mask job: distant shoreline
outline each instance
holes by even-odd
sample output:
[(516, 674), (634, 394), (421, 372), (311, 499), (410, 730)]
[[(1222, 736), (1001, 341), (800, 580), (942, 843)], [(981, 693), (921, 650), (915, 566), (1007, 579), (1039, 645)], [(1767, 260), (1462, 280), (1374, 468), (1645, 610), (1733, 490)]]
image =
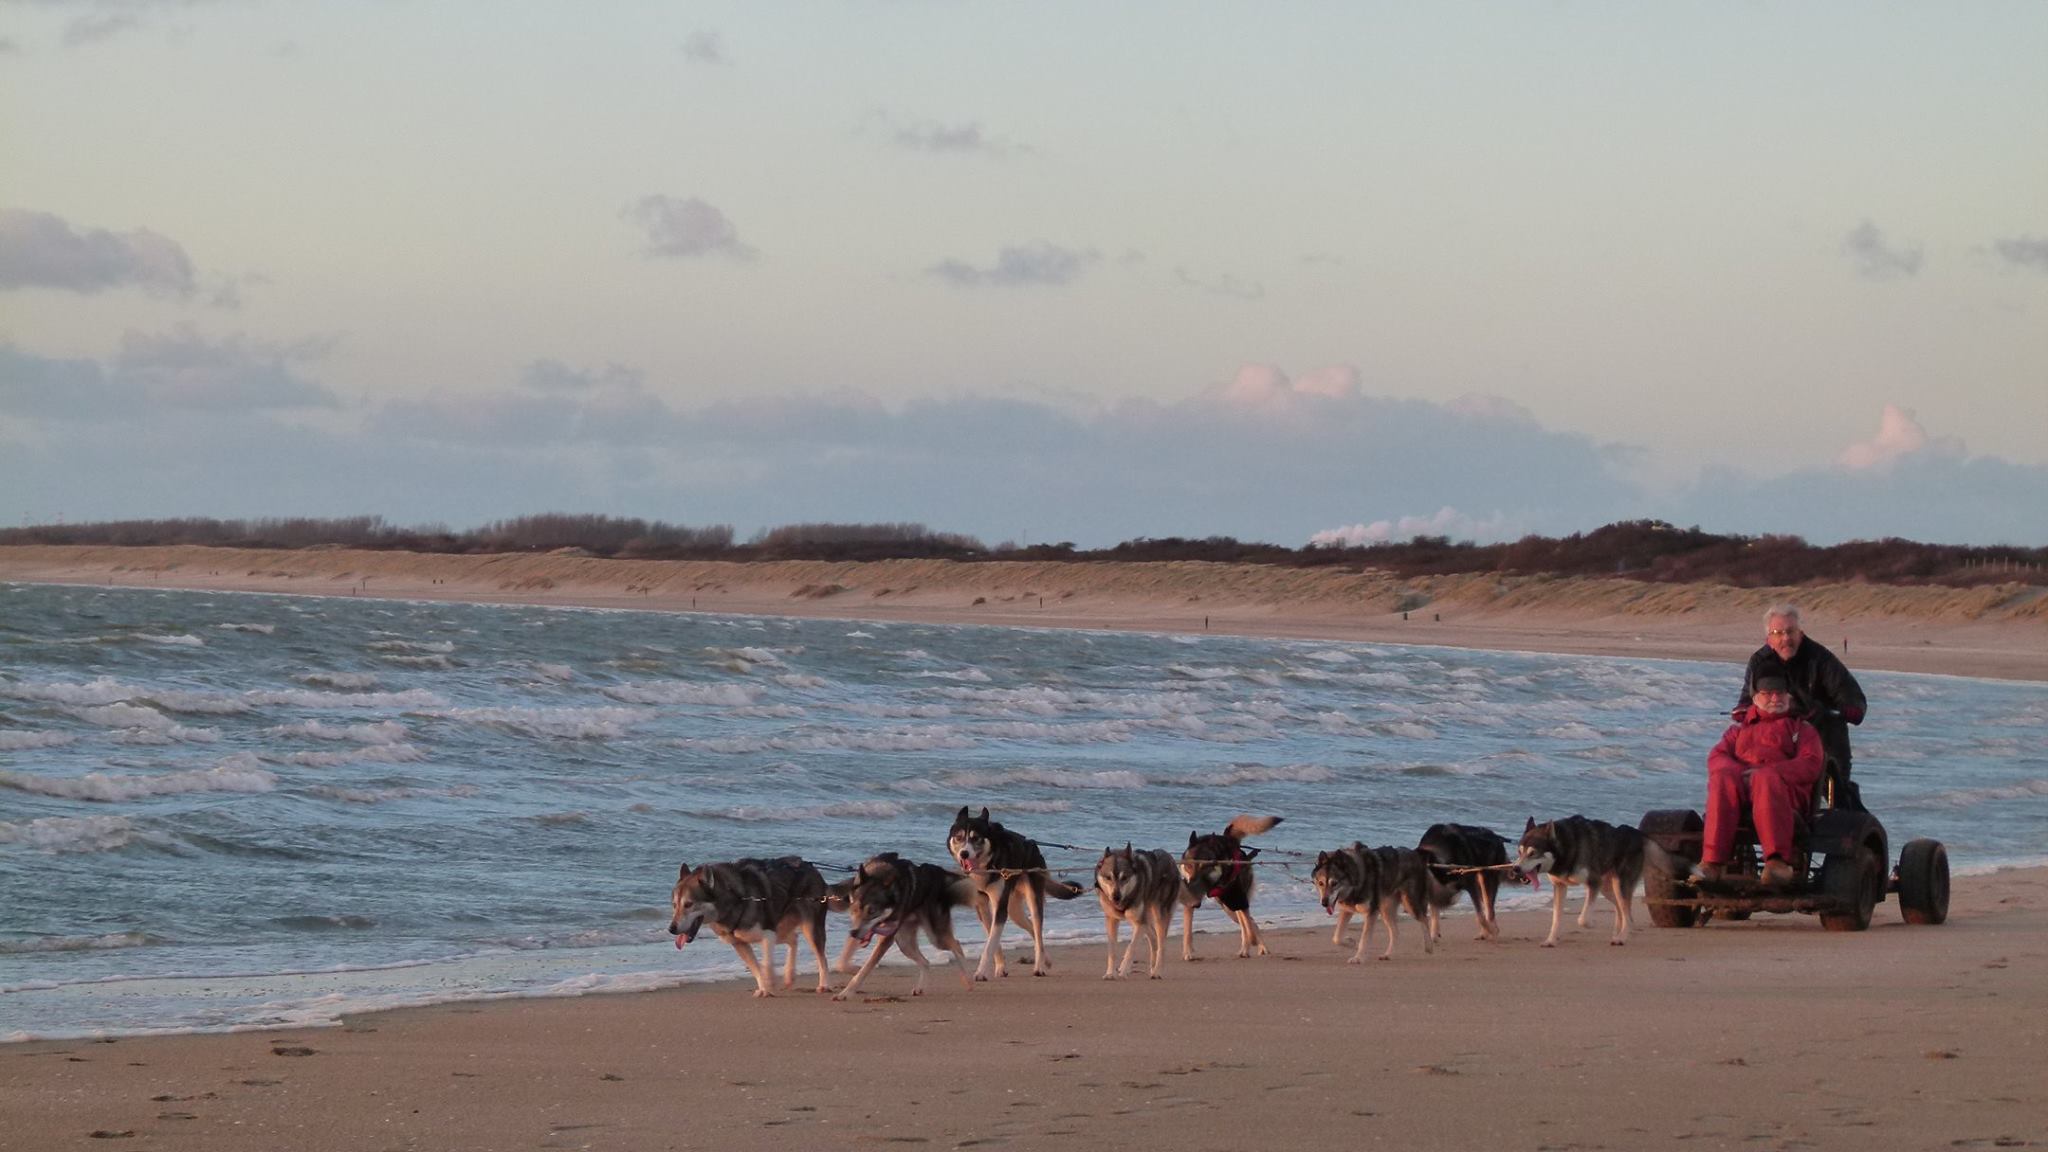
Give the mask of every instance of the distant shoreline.
[(1811, 633), (1855, 668), (2048, 681), (2048, 590), (2025, 585), (1955, 588), (1850, 584), (1748, 589), (1607, 579), (1467, 575), (1403, 578), (1388, 573), (1199, 562), (961, 562), (937, 560), (747, 562), (618, 560), (559, 554), (450, 555), (375, 551), (0, 545), (0, 581), (241, 591), (887, 621), (1217, 634), (1741, 663), (1761, 642), (1761, 612), (1780, 599), (1802, 604)]

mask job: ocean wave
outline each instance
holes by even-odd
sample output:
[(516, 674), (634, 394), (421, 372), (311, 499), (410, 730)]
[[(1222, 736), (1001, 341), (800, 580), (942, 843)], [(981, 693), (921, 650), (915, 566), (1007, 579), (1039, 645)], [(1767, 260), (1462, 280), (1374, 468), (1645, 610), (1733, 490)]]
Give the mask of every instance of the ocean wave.
[(0, 681), (0, 694), (17, 699), (82, 706), (110, 704), (129, 700), (141, 694), (141, 690), (111, 677), (103, 676), (85, 682)]
[(389, 663), (407, 668), (441, 670), (452, 670), (460, 665), (444, 655), (421, 655), (383, 654), (379, 658)]
[(20, 823), (0, 822), (0, 844), (21, 844), (33, 849), (55, 853), (87, 853), (109, 851), (125, 846), (139, 834), (127, 818), (115, 816), (92, 816), (83, 818), (47, 817)]
[(65, 746), (77, 740), (74, 734), (62, 732), (7, 730), (0, 730), (0, 751), (12, 751)]
[(275, 630), (275, 624), (223, 622), (216, 624), (216, 628), (229, 631), (267, 635), (273, 634)]
[(732, 707), (750, 705), (762, 694), (756, 686), (727, 683), (695, 683), (680, 681), (644, 681), (606, 687), (601, 690), (604, 695), (624, 703), (659, 705), (694, 705), (716, 707)]
[(147, 633), (138, 632), (131, 635), (135, 639), (167, 646), (190, 647), (204, 647), (207, 643), (201, 637), (187, 633), (171, 634)]
[(376, 674), (364, 672), (314, 672), (304, 674), (298, 678), (304, 683), (334, 689), (349, 691), (360, 691), (374, 688), (380, 683)]
[(718, 738), (686, 738), (673, 741), (674, 746), (728, 755), (776, 751), (856, 751), (883, 752), (957, 750), (974, 747), (975, 741), (954, 729), (943, 726), (876, 731), (848, 731), (840, 730), (787, 735), (765, 735)]
[(355, 804), (370, 805), (405, 799), (432, 798), (468, 799), (480, 795), (480, 789), (470, 785), (460, 785), (444, 788), (425, 788), (406, 786), (379, 788), (349, 788), (325, 785), (318, 785), (306, 790), (309, 795)]
[(556, 681), (569, 681), (575, 679), (577, 674), (574, 668), (566, 664), (548, 663), (536, 663), (531, 666), (534, 673), (545, 679)]
[(907, 809), (902, 804), (888, 801), (850, 801), (834, 803), (783, 807), (759, 805), (744, 805), (721, 809), (697, 810), (692, 814), (704, 817), (749, 823), (798, 822), (822, 819), (890, 819), (903, 815)]
[(623, 708), (547, 708), (483, 707), (430, 710), (422, 713), (431, 717), (506, 729), (522, 735), (556, 739), (601, 740), (623, 737), (631, 726), (650, 718), (642, 710)]
[(382, 653), (405, 652), (436, 654), (446, 655), (455, 652), (455, 643), (448, 641), (418, 641), (398, 639), (371, 642), (367, 647), (370, 651)]
[(268, 759), (279, 763), (318, 768), (331, 768), (360, 763), (380, 763), (391, 764), (420, 762), (428, 758), (425, 751), (409, 742), (389, 745), (376, 745), (336, 752), (304, 751), (268, 755)]
[(936, 679), (965, 683), (991, 683), (993, 678), (979, 668), (971, 668), (952, 670), (932, 670), (920, 671), (912, 674), (915, 678)]
[(1232, 667), (1199, 667), (1179, 663), (1167, 665), (1165, 670), (1175, 676), (1196, 681), (1207, 681), (1227, 679), (1241, 674), (1239, 669)]
[(392, 692), (324, 691), (289, 689), (257, 689), (244, 692), (241, 698), (256, 706), (272, 705), (311, 708), (391, 708), (421, 710), (448, 706), (448, 698), (422, 688)]
[(242, 752), (211, 768), (151, 775), (111, 775), (97, 771), (80, 777), (48, 777), (0, 769), (0, 786), (39, 795), (100, 802), (120, 802), (154, 796), (198, 792), (263, 793), (275, 789), (277, 776), (258, 766), (251, 755)]
[(1906, 808), (1943, 808), (1966, 809), (1993, 802), (2048, 797), (2048, 779), (2033, 778), (2002, 785), (1948, 790), (1900, 802), (1898, 806)]
[(409, 733), (401, 723), (389, 720), (371, 724), (343, 725), (331, 725), (316, 719), (273, 727), (267, 730), (267, 735), (283, 737), (298, 737), (330, 741), (349, 741), (365, 744), (396, 744), (406, 742)]
[(1189, 782), (1205, 786), (1229, 786), (1251, 783), (1274, 783), (1279, 782), (1316, 783), (1334, 780), (1337, 774), (1327, 766), (1314, 764), (1269, 765), (1244, 764), (1230, 766), (1220, 771), (1212, 772)]
[(93, 951), (145, 947), (167, 943), (163, 938), (139, 931), (128, 931), (94, 936), (44, 936), (15, 939), (0, 939), (0, 955), (52, 952)]
[(960, 771), (945, 776), (941, 782), (957, 789), (986, 789), (1020, 785), (1032, 785), (1064, 789), (1109, 790), (1142, 789), (1148, 781), (1140, 772), (1126, 770), (1107, 770), (1090, 772), (1040, 767), (1023, 767), (1014, 769)]

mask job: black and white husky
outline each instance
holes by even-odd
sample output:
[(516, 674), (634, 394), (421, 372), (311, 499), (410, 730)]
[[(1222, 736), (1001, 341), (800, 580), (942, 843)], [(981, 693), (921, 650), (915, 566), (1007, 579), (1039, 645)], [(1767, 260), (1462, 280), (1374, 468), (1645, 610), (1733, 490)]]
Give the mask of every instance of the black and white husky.
[(855, 993), (892, 944), (919, 967), (911, 995), (922, 995), (929, 964), (917, 944), (918, 932), (925, 932), (937, 946), (948, 950), (965, 987), (973, 988), (963, 951), (952, 927), (952, 910), (978, 898), (967, 876), (931, 864), (910, 862), (893, 853), (883, 853), (863, 862), (849, 885), (835, 886), (845, 893), (847, 912), (851, 920), (850, 940), (854, 948), (871, 940), (879, 940), (868, 957), (835, 999), (843, 1001)]
[[(672, 892), (672, 918), (668, 927), (679, 949), (692, 941), (706, 924), (738, 953), (757, 982), (755, 997), (771, 997), (775, 947), (778, 942), (789, 948), (782, 987), (794, 987), (798, 932), (807, 940), (819, 965), (818, 993), (830, 992), (823, 952), (827, 888), (816, 867), (796, 856), (773, 859), (746, 858), (696, 867), (683, 864)], [(764, 955), (757, 961), (753, 944), (762, 942)]]
[[(1140, 936), (1147, 938), (1150, 951), (1149, 978), (1160, 979), (1164, 943), (1176, 906), (1189, 909), (1183, 936), (1184, 957), (1191, 947), (1192, 909), (1197, 898), (1189, 890), (1170, 854), (1159, 849), (1136, 850), (1128, 842), (1123, 849), (1106, 848), (1094, 871), (1095, 887), (1105, 919), (1108, 953), (1104, 979), (1127, 977)], [(1122, 923), (1130, 923), (1133, 935), (1118, 965), (1117, 945)]]
[(1007, 920), (1013, 913), (1028, 923), (1034, 946), (1033, 975), (1047, 976), (1051, 967), (1044, 950), (1043, 915), (1045, 897), (1070, 900), (1085, 891), (1080, 886), (1051, 878), (1037, 843), (991, 820), (986, 806), (975, 816), (964, 806), (959, 812), (948, 834), (948, 852), (981, 896), (975, 907), (988, 935), (974, 978), (980, 981), (1007, 974), (1000, 941)]
[[(1632, 897), (1649, 852), (1663, 853), (1662, 848), (1646, 840), (1637, 829), (1575, 815), (1539, 824), (1530, 817), (1518, 846), (1516, 868), (1525, 875), (1548, 874), (1553, 886), (1553, 914), (1549, 933), (1542, 946), (1555, 947), (1570, 884), (1585, 884), (1587, 897), (1576, 921), (1581, 928), (1589, 927), (1592, 906), (1603, 891), (1614, 906), (1616, 921), (1610, 945), (1625, 945), (1632, 920)], [(1677, 861), (1667, 861), (1670, 871), (1681, 870)]]
[(1435, 824), (1426, 831), (1416, 848), (1431, 861), (1433, 874), (1445, 885), (1469, 895), (1474, 906), (1482, 940), (1498, 939), (1498, 926), (1495, 910), (1496, 897), (1508, 860), (1505, 838), (1488, 828), (1455, 824)]
[(1432, 952), (1440, 933), (1439, 910), (1454, 900), (1459, 890), (1439, 883), (1431, 870), (1429, 857), (1417, 850), (1388, 846), (1372, 848), (1356, 841), (1348, 847), (1319, 853), (1311, 877), (1325, 912), (1338, 916), (1332, 940), (1340, 946), (1352, 915), (1362, 917), (1362, 930), (1356, 949), (1347, 963), (1360, 964), (1367, 952), (1375, 916), (1387, 927), (1388, 943), (1378, 959), (1391, 960), (1398, 941), (1397, 909), (1404, 909), (1423, 926), (1425, 954)]
[(1254, 946), (1261, 956), (1269, 953), (1249, 909), (1255, 885), (1255, 870), (1252, 864), (1260, 849), (1243, 845), (1245, 838), (1263, 833), (1282, 822), (1283, 817), (1238, 815), (1218, 834), (1191, 833), (1179, 869), (1193, 902), (1185, 905), (1184, 960), (1194, 960), (1191, 944), (1192, 916), (1204, 896), (1218, 900), (1240, 929), (1240, 959), (1249, 956)]

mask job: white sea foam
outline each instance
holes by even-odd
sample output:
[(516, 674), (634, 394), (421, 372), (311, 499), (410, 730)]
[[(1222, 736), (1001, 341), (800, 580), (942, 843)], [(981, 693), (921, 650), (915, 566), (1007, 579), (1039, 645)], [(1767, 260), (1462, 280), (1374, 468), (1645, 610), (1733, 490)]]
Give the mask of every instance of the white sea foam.
[(548, 738), (605, 740), (623, 737), (632, 725), (649, 719), (649, 713), (638, 709), (605, 707), (591, 708), (552, 708), (482, 707), (426, 710), (422, 714), (432, 717), (507, 729), (523, 735)]
[(474, 786), (461, 785), (444, 788), (428, 788), (405, 786), (378, 788), (351, 788), (328, 785), (318, 785), (306, 790), (309, 795), (366, 805), (383, 803), (396, 800), (420, 798), (439, 798), (468, 799), (479, 795), (479, 789)]
[(101, 802), (127, 801), (153, 796), (200, 792), (262, 793), (275, 789), (277, 777), (260, 766), (252, 754), (237, 753), (211, 768), (146, 775), (112, 775), (96, 771), (79, 777), (53, 777), (0, 769), (0, 786), (46, 796)]
[(315, 672), (302, 675), (300, 679), (306, 683), (323, 687), (348, 691), (360, 691), (376, 687), (380, 681), (375, 674), (364, 672)]
[(1019, 768), (988, 771), (979, 770), (956, 772), (943, 778), (942, 783), (955, 788), (970, 789), (989, 789), (1021, 784), (1068, 789), (1102, 789), (1123, 790), (1144, 788), (1147, 779), (1137, 771), (1113, 770), (1089, 772), (1033, 766)]
[(273, 689), (269, 690), (251, 690), (242, 694), (243, 699), (256, 706), (284, 706), (308, 708), (392, 708), (420, 710), (444, 707), (448, 704), (447, 697), (421, 688), (394, 692), (318, 691), (293, 689)]
[[(47, 817), (20, 823), (0, 822), (0, 844), (21, 844), (33, 849), (54, 853), (73, 852), (87, 853), (113, 850), (124, 846), (136, 837), (136, 830), (127, 818), (115, 816), (93, 816), (81, 818)], [(13, 773), (0, 774), (0, 783), (6, 783), (5, 777)]]
[(719, 738), (688, 738), (674, 741), (674, 746), (721, 754), (748, 754), (769, 751), (797, 752), (846, 750), (850, 751), (893, 752), (967, 749), (975, 746), (975, 740), (945, 725), (887, 730), (859, 731), (836, 730), (798, 733), (790, 735), (760, 735)]
[(273, 634), (275, 630), (275, 625), (259, 623), (246, 623), (224, 622), (216, 625), (218, 629), (230, 631), (268, 635)]
[(134, 633), (134, 638), (152, 643), (168, 646), (191, 647), (204, 647), (206, 643), (201, 637), (187, 633), (171, 634), (141, 633)]
[(1240, 670), (1233, 667), (1199, 667), (1179, 663), (1166, 665), (1166, 670), (1173, 674), (1190, 680), (1205, 681), (1226, 679), (1240, 675)]
[(415, 655), (385, 654), (379, 657), (388, 663), (404, 667), (440, 670), (448, 670), (458, 667), (456, 663), (445, 656), (436, 654), (430, 655)]
[(903, 804), (887, 801), (851, 801), (837, 803), (791, 807), (744, 805), (723, 809), (697, 811), (696, 815), (746, 822), (797, 822), (824, 819), (890, 819), (903, 815), (905, 811)]
[(372, 642), (367, 646), (369, 650), (382, 653), (399, 652), (409, 652), (448, 655), (456, 650), (452, 641), (418, 641), (395, 639)]
[(726, 683), (696, 683), (681, 681), (644, 681), (621, 685), (608, 686), (601, 690), (604, 695), (626, 703), (643, 704), (673, 704), (727, 707), (751, 705), (762, 693), (757, 686)]
[(1251, 783), (1295, 782), (1306, 783), (1326, 782), (1336, 778), (1336, 773), (1327, 766), (1314, 764), (1265, 765), (1253, 764), (1240, 764), (1206, 774), (1194, 782), (1207, 786), (1229, 786)]
[(0, 681), (0, 694), (17, 699), (76, 705), (100, 705), (129, 700), (140, 694), (142, 690), (110, 677), (102, 676), (82, 683), (73, 682)]
[(282, 737), (296, 737), (330, 741), (350, 741), (363, 744), (378, 745), (398, 744), (407, 740), (409, 734), (403, 724), (389, 720), (371, 724), (334, 725), (315, 719), (277, 726), (267, 730), (267, 735)]
[(424, 761), (428, 758), (424, 750), (408, 742), (388, 745), (375, 745), (344, 751), (329, 752), (303, 751), (270, 755), (269, 759), (282, 763), (308, 767), (331, 768), (360, 763), (408, 763)]
[(569, 681), (575, 679), (578, 673), (569, 665), (554, 663), (537, 663), (531, 666), (534, 673), (548, 680), (561, 681)]
[(7, 730), (0, 730), (0, 751), (12, 751), (65, 746), (77, 740), (74, 734), (62, 732)]

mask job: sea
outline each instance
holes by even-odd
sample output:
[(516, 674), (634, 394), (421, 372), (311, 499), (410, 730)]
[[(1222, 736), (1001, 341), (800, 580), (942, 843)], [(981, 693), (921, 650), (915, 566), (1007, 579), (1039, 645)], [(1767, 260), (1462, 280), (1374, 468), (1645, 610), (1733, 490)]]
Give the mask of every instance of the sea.
[[(630, 991), (740, 975), (737, 957), (708, 933), (679, 950), (666, 932), (670, 888), (684, 864), (799, 853), (837, 876), (878, 850), (940, 862), (954, 813), (970, 806), (1042, 842), (1050, 864), (1085, 885), (1103, 848), (1128, 844), (1174, 851), (1241, 812), (1285, 818), (1261, 839), (1259, 917), (1278, 926), (1324, 922), (1307, 879), (1315, 851), (1353, 843), (1412, 845), (1429, 824), (1455, 820), (1518, 835), (1525, 822), (1577, 813), (1632, 824), (1648, 809), (1699, 806), (1705, 754), (1725, 727), (1742, 669), (1730, 664), (1295, 640), (14, 584), (0, 586), (0, 1042), (331, 1025), (347, 1014), (399, 1006)], [(1871, 717), (1855, 734), (1858, 782), (1897, 848), (1917, 836), (1943, 840), (1959, 873), (2042, 863), (2048, 851), (2048, 684), (1862, 671)], [(1050, 937), (1100, 941), (1101, 914), (1087, 895), (1050, 906)], [(1197, 949), (1234, 950), (1235, 932), (1197, 940)], [(1229, 927), (1212, 905), (1197, 917), (1212, 934)], [(962, 911), (970, 958), (981, 937)]]

